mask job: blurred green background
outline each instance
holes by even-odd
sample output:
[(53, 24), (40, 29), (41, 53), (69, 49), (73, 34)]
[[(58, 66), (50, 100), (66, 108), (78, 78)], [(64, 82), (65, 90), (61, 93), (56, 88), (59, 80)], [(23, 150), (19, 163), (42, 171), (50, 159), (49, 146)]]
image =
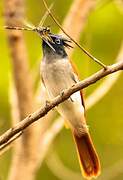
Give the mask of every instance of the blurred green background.
[[(93, 139), (101, 160), (102, 174), (114, 166), (119, 163), (119, 169), (116, 165), (116, 173), (113, 169), (114, 176), (112, 178), (104, 180), (123, 180), (123, 170), (121, 172), (121, 162), (123, 168), (123, 98), (123, 73), (121, 75), (110, 91), (97, 103), (92, 108), (87, 111), (87, 120)], [(104, 1), (102, 0), (100, 5), (93, 11), (89, 17), (83, 33), (81, 35), (80, 43), (96, 57), (102, 60), (106, 64), (110, 64), (114, 63), (119, 52), (123, 36), (123, 4), (119, 8), (115, 2), (116, 1)], [(11, 66), (8, 46), (5, 32), (2, 28), (4, 23), (3, 14), (4, 3), (0, 0), (0, 71), (0, 135), (11, 126), (10, 108), (9, 101), (9, 82), (11, 74)], [(77, 173), (80, 171), (75, 149), (70, 131), (63, 129), (57, 137), (54, 142), (51, 149), (60, 156), (59, 157), (66, 166)], [(30, 63), (30, 68), (34, 68), (42, 54), (41, 49), (41, 40), (37, 35), (31, 32), (24, 32)], [(100, 67), (93, 62), (76, 47), (73, 57), (73, 60), (76, 64), (79, 70), (82, 79), (97, 71)], [(28, 20), (37, 25), (45, 11), (43, 6), (41, 0), (26, 0), (26, 13)], [(60, 1), (55, 1), (53, 8), (54, 13), (61, 23), (67, 13), (72, 2), (72, 0), (64, 0)], [(11, 150), (0, 157), (0, 180), (6, 180), (8, 174), (11, 161)], [(36, 180), (44, 179), (45, 180), (60, 180), (48, 167), (46, 162), (44, 162), (42, 167), (38, 171)], [(50, 25), (53, 32), (58, 32), (58, 28), (49, 17), (44, 25)], [(94, 90), (103, 80), (90, 87), (85, 90), (85, 97), (89, 96)], [(50, 150), (47, 159), (53, 151)], [(50, 4), (53, 0), (46, 0)]]

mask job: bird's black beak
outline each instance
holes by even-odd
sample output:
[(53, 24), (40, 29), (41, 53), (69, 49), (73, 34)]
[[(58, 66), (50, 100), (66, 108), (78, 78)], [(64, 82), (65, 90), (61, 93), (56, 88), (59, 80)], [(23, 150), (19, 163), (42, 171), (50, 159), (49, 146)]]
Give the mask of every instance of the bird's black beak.
[(63, 45), (68, 48), (74, 48), (68, 43), (72, 43), (70, 39), (64, 38), (63, 39)]

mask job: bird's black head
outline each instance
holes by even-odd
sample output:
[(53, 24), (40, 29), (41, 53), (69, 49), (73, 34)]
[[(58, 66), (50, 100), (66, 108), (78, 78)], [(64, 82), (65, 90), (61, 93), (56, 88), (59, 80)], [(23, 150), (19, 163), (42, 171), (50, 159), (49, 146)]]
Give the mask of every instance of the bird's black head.
[(62, 37), (63, 36), (52, 34), (50, 34), (48, 40), (47, 39), (43, 39), (43, 45), (42, 43), (43, 49), (44, 56), (45, 55), (50, 54), (50, 55), (61, 56), (63, 58), (67, 56), (67, 54), (65, 50), (65, 47), (73, 47), (68, 44), (68, 43), (72, 42), (71, 41), (67, 39)]

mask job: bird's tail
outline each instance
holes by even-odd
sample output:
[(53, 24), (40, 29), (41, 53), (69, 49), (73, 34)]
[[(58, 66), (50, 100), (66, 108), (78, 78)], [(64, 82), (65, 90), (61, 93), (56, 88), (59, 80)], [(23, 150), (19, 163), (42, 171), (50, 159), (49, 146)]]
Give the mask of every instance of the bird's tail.
[(74, 132), (74, 137), (76, 144), (79, 157), (81, 169), (82, 170), (82, 174), (83, 174), (85, 178), (90, 179), (93, 177), (95, 177), (95, 178), (99, 175), (100, 171), (100, 164), (99, 159), (93, 144), (90, 136), (88, 132), (80, 137), (78, 137)]

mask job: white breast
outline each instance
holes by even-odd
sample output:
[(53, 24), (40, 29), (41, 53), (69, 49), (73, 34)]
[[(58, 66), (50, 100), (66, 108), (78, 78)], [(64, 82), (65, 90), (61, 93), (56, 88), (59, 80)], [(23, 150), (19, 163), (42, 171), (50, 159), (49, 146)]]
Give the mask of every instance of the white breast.
[(45, 61), (42, 62), (41, 67), (42, 77), (44, 81), (46, 87), (51, 96), (54, 97), (58, 95), (61, 91), (70, 87), (75, 83), (71, 78), (70, 74), (71, 72), (71, 67), (69, 63), (66, 59), (58, 60), (58, 58), (56, 62), (55, 59), (52, 63), (48, 63)]
[[(73, 78), (72, 77), (73, 71), (71, 65), (67, 59), (55, 60), (52, 61), (52, 63), (46, 63), (48, 62), (44, 59), (41, 65), (41, 73), (45, 86), (46, 87), (51, 98), (55, 97), (60, 94), (63, 90), (70, 88), (75, 82)], [(80, 92), (76, 92), (66, 101), (58, 106), (57, 108), (60, 113), (65, 118), (63, 119), (69, 120), (71, 126), (77, 127), (82, 125), (82, 123), (81, 119), (84, 119), (84, 108), (81, 103), (81, 99)]]

